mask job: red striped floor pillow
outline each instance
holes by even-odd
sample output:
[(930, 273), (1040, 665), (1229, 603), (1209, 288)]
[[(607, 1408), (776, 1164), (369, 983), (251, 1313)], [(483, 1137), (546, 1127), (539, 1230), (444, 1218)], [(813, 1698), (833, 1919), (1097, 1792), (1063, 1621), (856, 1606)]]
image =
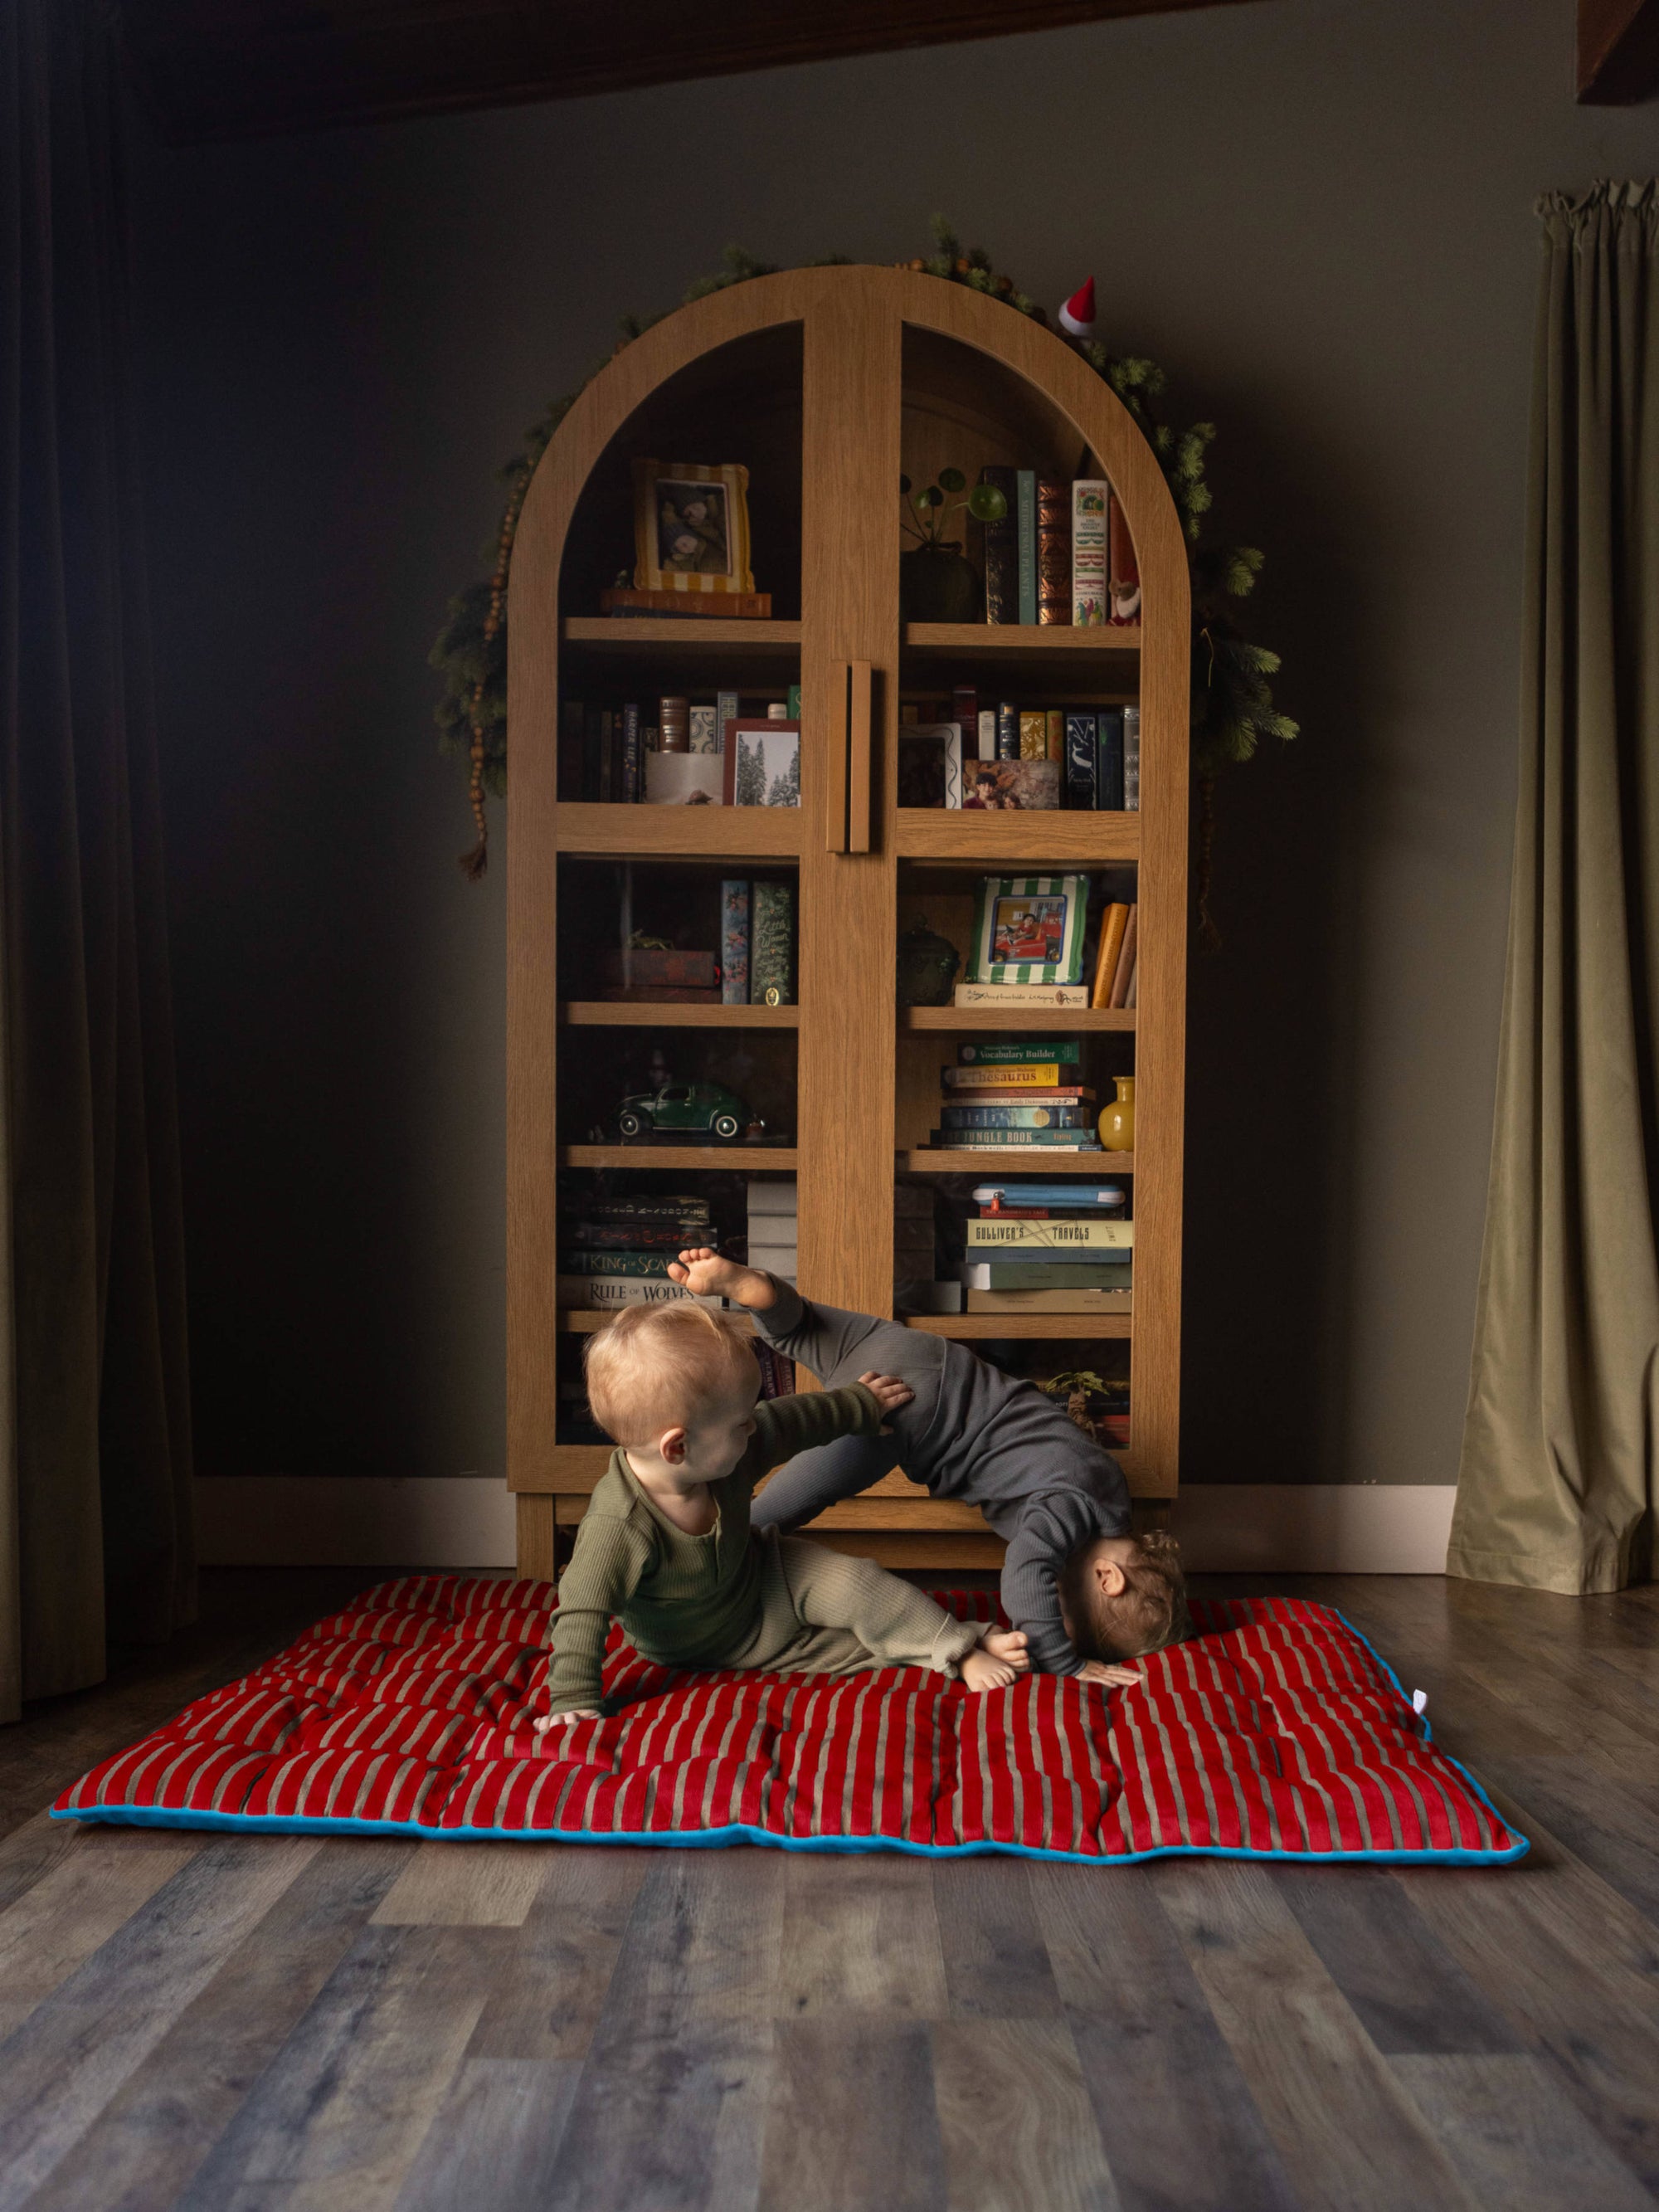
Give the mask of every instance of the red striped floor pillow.
[[(1514, 1860), (1528, 1849), (1463, 1769), (1440, 1752), (1388, 1668), (1336, 1612), (1297, 1599), (1253, 1599), (1195, 1604), (1193, 1638), (1146, 1662), (1143, 1682), (1112, 1696), (1070, 1679), (1041, 1676), (982, 1698), (914, 1668), (841, 1678), (665, 1673), (612, 1636), (605, 1676), (611, 1715), (540, 1737), (553, 1587), (485, 1577), (419, 1575), (382, 1585), (318, 1625), (249, 1676), (200, 1698), (142, 1742), (94, 1767), (57, 1802), (56, 1817), (264, 1831), (689, 1843), (757, 1841), (798, 1848), (1012, 1852), (1108, 1862), (1182, 1852), (1475, 1864)], [(963, 1617), (990, 1618), (989, 1599), (945, 1594)]]

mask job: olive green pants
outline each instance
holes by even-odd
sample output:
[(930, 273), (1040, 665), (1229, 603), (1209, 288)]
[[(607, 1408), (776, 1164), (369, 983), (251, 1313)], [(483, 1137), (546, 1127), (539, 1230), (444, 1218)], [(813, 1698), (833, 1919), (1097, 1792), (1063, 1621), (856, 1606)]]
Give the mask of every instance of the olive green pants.
[(957, 1620), (920, 1589), (867, 1560), (841, 1554), (811, 1540), (766, 1531), (757, 1534), (763, 1558), (763, 1618), (746, 1646), (715, 1664), (735, 1668), (843, 1675), (884, 1666), (917, 1665), (955, 1677), (962, 1658), (980, 1640), (984, 1624)]

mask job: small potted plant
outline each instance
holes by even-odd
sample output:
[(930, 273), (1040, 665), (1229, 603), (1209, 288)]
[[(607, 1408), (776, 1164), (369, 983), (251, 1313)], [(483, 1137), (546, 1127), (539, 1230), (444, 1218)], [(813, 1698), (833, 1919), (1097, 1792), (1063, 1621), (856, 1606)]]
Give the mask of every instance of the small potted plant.
[(968, 623), (979, 619), (983, 611), (980, 574), (965, 556), (961, 540), (944, 535), (950, 518), (963, 511), (981, 523), (1001, 521), (1008, 513), (1006, 495), (992, 485), (981, 483), (969, 490), (964, 473), (954, 467), (939, 470), (937, 483), (914, 492), (909, 477), (901, 475), (901, 496), (905, 504), (901, 527), (917, 542), (900, 555), (901, 619), (908, 622)]

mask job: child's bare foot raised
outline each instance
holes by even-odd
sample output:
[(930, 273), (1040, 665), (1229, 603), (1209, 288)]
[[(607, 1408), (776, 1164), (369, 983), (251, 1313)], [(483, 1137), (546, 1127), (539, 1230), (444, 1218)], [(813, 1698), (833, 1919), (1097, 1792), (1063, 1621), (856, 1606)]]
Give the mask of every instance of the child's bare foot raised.
[(1030, 1667), (1025, 1648), (1028, 1640), (1023, 1632), (990, 1630), (962, 1660), (959, 1672), (965, 1687), (976, 1693), (1009, 1686)]
[(678, 1260), (670, 1263), (667, 1271), (671, 1279), (685, 1286), (693, 1295), (721, 1296), (751, 1310), (764, 1311), (775, 1304), (776, 1291), (769, 1276), (729, 1260), (710, 1248), (688, 1248), (680, 1253)]

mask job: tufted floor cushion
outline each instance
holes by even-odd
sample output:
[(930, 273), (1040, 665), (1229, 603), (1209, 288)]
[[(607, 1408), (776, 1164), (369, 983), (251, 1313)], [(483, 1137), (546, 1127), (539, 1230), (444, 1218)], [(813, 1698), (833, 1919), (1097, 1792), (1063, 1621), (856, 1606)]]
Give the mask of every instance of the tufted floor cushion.
[[(612, 1636), (605, 1687), (626, 1709), (541, 1739), (532, 1724), (546, 1709), (545, 1648), (556, 1594), (544, 1583), (428, 1575), (373, 1589), (245, 1678), (198, 1700), (145, 1739), (91, 1769), (52, 1808), (56, 1818), (234, 1830), (717, 1845), (746, 1841), (793, 1848), (986, 1852), (1121, 1862), (1170, 1853), (1487, 1864), (1519, 1858), (1528, 1849), (1460, 1765), (1440, 1752), (1391, 1672), (1338, 1613), (1301, 1599), (1257, 1598), (1194, 1604), (1193, 1639), (1143, 1662), (1143, 1683), (1112, 1695), (1068, 1679), (1040, 1676), (981, 1698), (915, 1668), (828, 1680), (803, 1675), (666, 1674)], [(958, 1615), (990, 1618), (988, 1598), (942, 1592)]]

